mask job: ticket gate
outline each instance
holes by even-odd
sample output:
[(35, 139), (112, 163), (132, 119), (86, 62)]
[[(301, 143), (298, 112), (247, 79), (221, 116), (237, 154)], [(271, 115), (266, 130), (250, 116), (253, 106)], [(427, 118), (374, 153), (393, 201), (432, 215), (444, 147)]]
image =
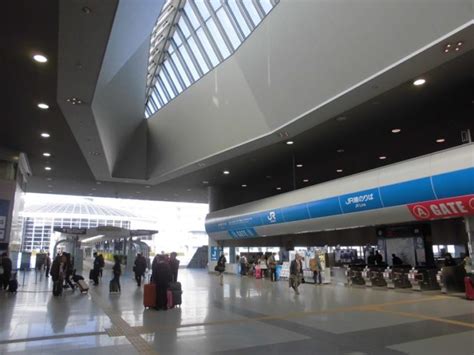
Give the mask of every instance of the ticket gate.
[(354, 285), (365, 285), (365, 281), (362, 275), (363, 270), (364, 272), (365, 265), (349, 265), (346, 270), (347, 284), (351, 286)]
[(404, 265), (400, 266), (392, 267), (387, 267), (385, 271), (383, 272), (383, 276), (387, 284), (387, 287), (392, 289), (397, 288), (411, 288), (412, 286), (409, 280), (409, 272), (412, 266), (408, 265)]
[(419, 267), (413, 267), (409, 272), (408, 278), (411, 284), (413, 290), (417, 291), (428, 290), (439, 290), (440, 287), (437, 281), (437, 277), (438, 269), (432, 268), (417, 266)]
[(361, 274), (365, 282), (365, 285), (368, 287), (376, 286), (383, 287), (387, 286), (387, 284), (384, 278), (384, 275), (385, 267), (377, 266), (366, 266), (363, 270)]

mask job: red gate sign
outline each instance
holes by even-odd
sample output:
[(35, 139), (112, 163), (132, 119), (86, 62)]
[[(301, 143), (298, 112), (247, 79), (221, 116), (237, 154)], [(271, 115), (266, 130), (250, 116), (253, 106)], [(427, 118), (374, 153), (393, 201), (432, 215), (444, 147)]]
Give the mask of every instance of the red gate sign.
[(457, 217), (467, 215), (474, 215), (474, 195), (466, 195), (457, 197), (435, 200), (412, 204), (409, 204), (408, 207), (413, 216), (418, 220), (426, 220), (450, 217)]

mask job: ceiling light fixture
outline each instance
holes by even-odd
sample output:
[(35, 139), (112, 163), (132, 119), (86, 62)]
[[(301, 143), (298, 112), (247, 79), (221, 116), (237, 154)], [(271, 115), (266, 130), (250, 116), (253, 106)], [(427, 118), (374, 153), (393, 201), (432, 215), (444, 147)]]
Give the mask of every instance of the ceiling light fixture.
[(206, 180), (205, 180), (201, 182), (204, 184), (208, 184), (210, 182)]
[(384, 160), (388, 157), (384, 156), (379, 156), (380, 161), (381, 160)]
[(38, 103), (37, 105), (39, 108), (44, 110), (49, 109), (49, 105), (48, 105), (45, 103)]
[(401, 131), (401, 129), (397, 128), (393, 129), (392, 128), (391, 132), (397, 134), (395, 133), (400, 133)]
[(340, 116), (336, 118), (336, 121), (341, 122), (347, 120), (347, 117), (345, 116)]
[(335, 151), (338, 153), (343, 153), (345, 150), (341, 148), (340, 148)]
[(67, 98), (66, 101), (74, 105), (78, 104), (82, 104), (83, 102), (82, 100), (75, 97), (71, 97), (73, 98)]
[(445, 141), (445, 139), (443, 138), (440, 138), (436, 139), (436, 142), (439, 143), (444, 143)]
[(303, 164), (297, 164), (296, 167), (298, 168), (302, 168), (303, 166)]
[(279, 191), (283, 189), (280, 187), (276, 187), (277, 188), (275, 189)]
[(303, 179), (304, 184), (305, 183), (309, 182), (309, 179)]
[(46, 63), (48, 60), (46, 56), (39, 54), (37, 54), (33, 56), (33, 59), (37, 62), (42, 63)]
[(51, 170), (51, 167), (47, 166), (43, 168), (46, 170), (49, 171)]
[(146, 186), (144, 187), (148, 189), (152, 187), (150, 185), (146, 185), (148, 186)]
[(295, 143), (292, 141), (287, 141), (286, 144), (288, 145), (292, 145)]
[(418, 79), (416, 79), (413, 83), (413, 85), (418, 86), (420, 86), (426, 83), (426, 80), (422, 78)]
[(337, 171), (336, 169), (337, 173), (342, 173), (343, 171), (343, 169), (337, 169)]
[(224, 170), (223, 173), (225, 175), (229, 175), (230, 173), (230, 171), (226, 170)]
[(43, 132), (42, 134), (41, 132), (41, 137), (45, 138), (49, 138), (50, 136), (50, 134), (45, 132)]
[(90, 14), (92, 11), (90, 8), (85, 6), (85, 7), (82, 8), (82, 12), (86, 14)]
[(44, 152), (43, 155), (45, 157), (49, 157), (52, 155), (50, 153)]
[(246, 184), (242, 184), (242, 185), (240, 186), (244, 188), (248, 186)]

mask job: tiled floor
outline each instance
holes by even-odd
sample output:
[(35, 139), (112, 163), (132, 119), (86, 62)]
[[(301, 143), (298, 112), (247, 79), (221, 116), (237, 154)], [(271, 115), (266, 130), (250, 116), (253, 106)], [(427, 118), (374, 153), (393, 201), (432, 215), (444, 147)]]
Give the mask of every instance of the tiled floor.
[(23, 275), (19, 274), (20, 288), (16, 296), (0, 291), (0, 354), (189, 354), (223, 353), (228, 354), (417, 354), (474, 354), (474, 302), (435, 293), (398, 292), (393, 290), (380, 290), (327, 285), (323, 286), (302, 285), (298, 297), (284, 281), (275, 283), (246, 277), (226, 275), (224, 286), (219, 286), (217, 278), (204, 271), (179, 270), (184, 293), (182, 308), (165, 311), (144, 310), (142, 303), (143, 289), (137, 287), (131, 276), (122, 276), (122, 294), (108, 294), (110, 270), (106, 270), (101, 285), (92, 288), (88, 296), (66, 290), (61, 297), (52, 297), (50, 281), (31, 272), (26, 274), (23, 286)]

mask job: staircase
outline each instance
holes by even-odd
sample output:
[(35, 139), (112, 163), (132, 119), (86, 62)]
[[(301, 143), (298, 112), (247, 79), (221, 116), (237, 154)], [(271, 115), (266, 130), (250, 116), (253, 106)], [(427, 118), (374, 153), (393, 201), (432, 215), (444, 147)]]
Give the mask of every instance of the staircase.
[(187, 266), (187, 268), (196, 269), (202, 269), (207, 267), (208, 259), (208, 246), (203, 246), (198, 248), (190, 261)]

